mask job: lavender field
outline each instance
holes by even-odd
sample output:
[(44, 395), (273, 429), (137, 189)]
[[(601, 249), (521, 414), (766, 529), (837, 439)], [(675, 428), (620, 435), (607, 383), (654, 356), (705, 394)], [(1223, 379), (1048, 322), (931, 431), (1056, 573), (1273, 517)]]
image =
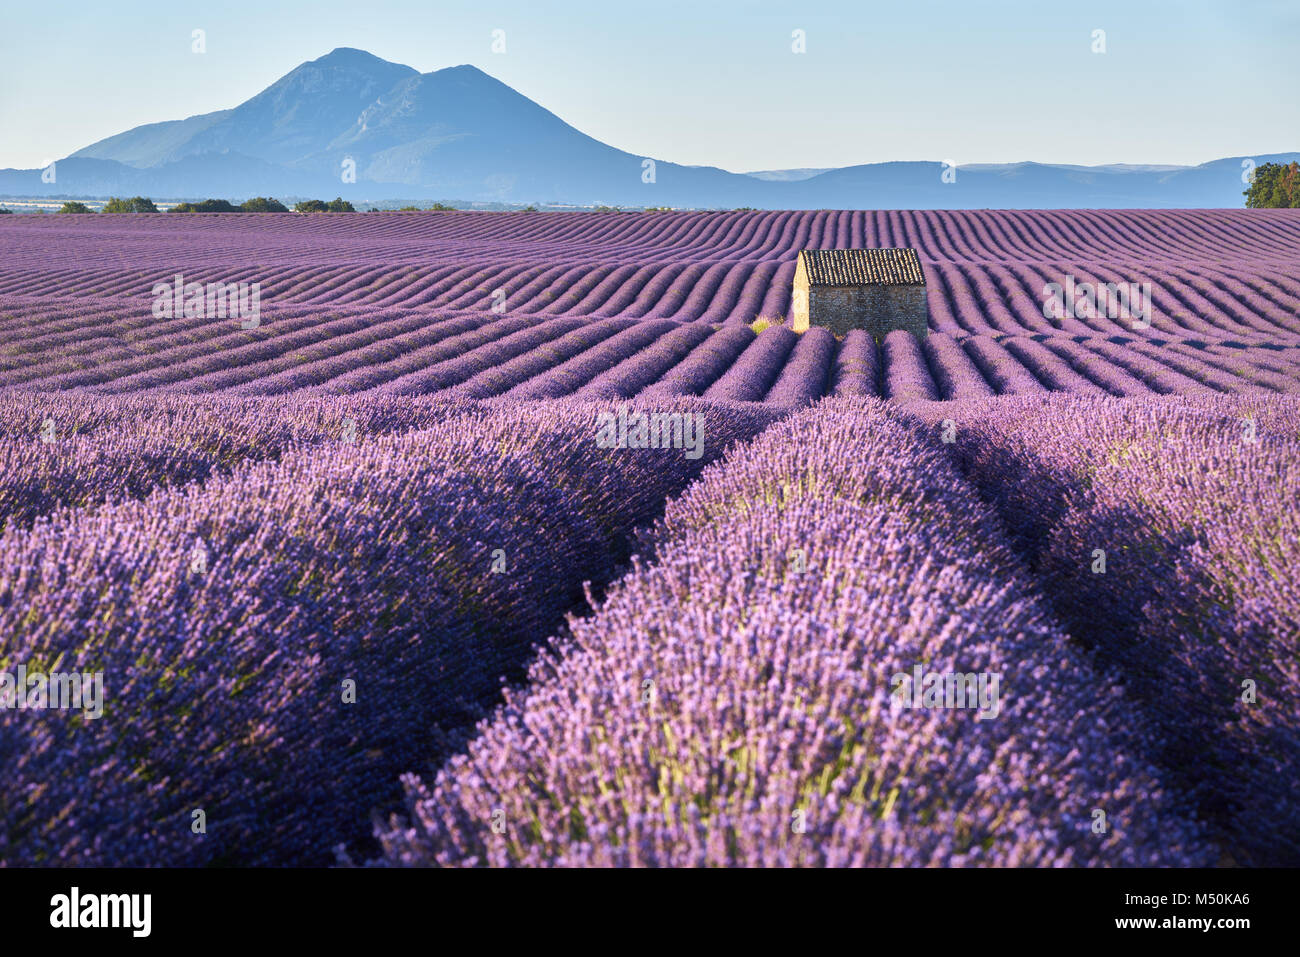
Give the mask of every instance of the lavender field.
[[(0, 708), (0, 866), (1297, 866), (1300, 855), (1300, 210), (218, 214), (0, 218), (0, 672), (103, 674), (102, 710)], [(915, 247), (927, 274), (929, 336), (791, 329), (791, 285), (801, 249)], [(211, 284), (244, 284), (238, 307), (213, 314)], [(1143, 290), (1137, 314), (1115, 312), (1106, 285)], [(664, 422), (663, 445), (636, 440), (645, 421)]]

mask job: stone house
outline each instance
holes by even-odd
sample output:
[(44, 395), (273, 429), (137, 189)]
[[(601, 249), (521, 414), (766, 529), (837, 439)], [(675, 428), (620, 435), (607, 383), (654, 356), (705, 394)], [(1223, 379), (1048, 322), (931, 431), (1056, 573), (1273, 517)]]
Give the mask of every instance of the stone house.
[(790, 323), (794, 331), (801, 332), (813, 325), (824, 326), (838, 337), (856, 328), (865, 329), (878, 339), (894, 329), (906, 329), (922, 340), (927, 335), (928, 317), (925, 277), (917, 251), (911, 248), (872, 248), (839, 250), (804, 250), (800, 252), (794, 277)]

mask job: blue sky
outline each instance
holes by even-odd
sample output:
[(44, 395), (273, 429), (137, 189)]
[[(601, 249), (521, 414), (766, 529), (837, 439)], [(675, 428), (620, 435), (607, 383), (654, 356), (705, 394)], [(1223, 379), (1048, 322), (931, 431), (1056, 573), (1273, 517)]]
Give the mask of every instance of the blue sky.
[[(714, 0), (627, 2), (320, 0), (315, 2), (132, 0), (118, 4), (10, 1), (0, 25), (0, 167), (32, 168), (132, 126), (236, 106), (302, 62), (341, 46), (357, 47), (425, 72), (462, 63), (477, 65), (599, 140), (637, 154), (737, 171), (907, 160), (1182, 163), (1300, 149), (1300, 0), (1076, 2), (1072, 0), (785, 2)], [(805, 31), (807, 53), (792, 53), (792, 30)], [(206, 53), (191, 52), (192, 30), (206, 32)], [(505, 53), (492, 53), (492, 30), (505, 30)], [(1092, 53), (1093, 30), (1105, 30), (1106, 53)]]

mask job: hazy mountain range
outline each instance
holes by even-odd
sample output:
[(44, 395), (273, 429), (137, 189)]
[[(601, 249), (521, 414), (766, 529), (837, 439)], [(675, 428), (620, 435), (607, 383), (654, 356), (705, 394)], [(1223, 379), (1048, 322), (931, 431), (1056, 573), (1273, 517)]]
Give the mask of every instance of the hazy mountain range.
[[(898, 208), (1241, 207), (1243, 157), (1227, 158), (1192, 167), (1118, 164), (1094, 167), (1026, 163), (960, 166), (953, 182), (944, 182), (939, 162), (891, 162), (832, 169), (815, 168), (735, 173), (712, 167), (682, 166), (654, 156), (653, 182), (646, 183), (645, 158), (601, 143), (479, 69), (465, 64), (424, 74), (355, 49), (341, 48), (299, 67), (234, 109), (141, 126), (91, 144), (56, 163), (53, 183), (43, 181), (40, 170), (0, 170), (0, 196), (74, 196), (145, 195), (155, 198), (342, 197), (358, 202), (396, 199), (632, 206), (798, 208)], [(1300, 160), (1300, 152), (1250, 157), (1256, 162)], [(344, 181), (352, 167), (356, 182)]]

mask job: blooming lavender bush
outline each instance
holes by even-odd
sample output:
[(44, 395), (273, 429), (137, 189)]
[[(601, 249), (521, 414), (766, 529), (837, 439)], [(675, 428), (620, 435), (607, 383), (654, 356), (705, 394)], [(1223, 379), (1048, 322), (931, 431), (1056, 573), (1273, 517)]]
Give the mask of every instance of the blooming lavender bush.
[[(599, 376), (652, 346), (681, 326), (670, 321), (660, 320), (633, 324), (600, 343), (539, 375), (534, 376), (514, 387), (506, 394), (508, 398), (521, 399), (557, 398), (574, 392), (578, 387), (591, 382)], [(612, 395), (603, 397), (620, 397)]]
[(1212, 826), (1228, 861), (1245, 864), (1293, 865), (1300, 861), (1300, 804), (1294, 787), (1300, 778), (1300, 599), (1292, 574), (1300, 559), (1300, 526), (1295, 505), (1300, 479), (1300, 399), (1294, 396), (1124, 400), (1054, 395), (1050, 400), (951, 404), (926, 410), (928, 419), (948, 418), (955, 425), (953, 449), (965, 473), (1004, 516), (1021, 550), (1041, 577), (1044, 592), (1072, 635), (1096, 653), (1101, 664), (1113, 670), (1152, 729), (1151, 756)]
[(250, 460), (274, 460), (289, 449), (327, 442), (345, 443), (371, 436), (430, 425), (453, 413), (468, 411), (473, 405), (420, 397), (388, 400), (345, 398), (243, 399), (204, 396), (100, 397), (74, 393), (41, 394), (0, 392), (0, 527), (29, 524), (35, 518), (61, 508), (86, 508), (124, 497), (141, 497), (157, 487), (203, 480)]
[(779, 407), (795, 408), (814, 401), (825, 394), (837, 343), (835, 337), (825, 328), (810, 328), (801, 334), (778, 378), (764, 397), (764, 401)]
[(753, 402), (762, 400), (774, 383), (787, 358), (799, 340), (799, 336), (783, 325), (763, 330), (730, 368), (703, 393), (704, 397), (716, 400)]
[[(58, 512), (29, 530), (0, 533), (0, 623), (4, 663), (52, 664), (105, 675), (105, 715), (96, 721), (54, 712), (0, 711), (0, 753), (10, 755), (0, 812), (0, 862), (11, 864), (303, 864), (327, 861), (330, 847), (365, 835), (364, 811), (396, 801), (399, 775), (452, 746), (507, 678), (519, 677), (528, 652), (582, 596), (583, 581), (604, 582), (618, 566), (632, 532), (733, 441), (753, 435), (771, 416), (690, 403), (664, 407), (705, 415), (705, 456), (694, 460), (676, 449), (599, 449), (593, 440), (596, 405), (554, 403), (452, 415), (428, 428), (327, 448), (302, 448), (211, 481), (90, 510)], [(190, 831), (195, 809), (206, 814), (207, 834)]]
[(698, 324), (686, 324), (679, 326), (650, 346), (627, 357), (608, 370), (597, 375), (575, 392), (575, 397), (593, 399), (629, 398), (657, 380), (705, 340), (716, 333), (711, 327)]
[[(1154, 771), (1135, 757), (1130, 707), (1056, 626), (989, 509), (968, 489), (929, 439), (874, 400), (833, 400), (778, 424), (719, 464), (674, 502), (646, 540), (646, 560), (542, 659), (470, 745), (428, 782), (407, 776), (407, 815), (379, 829), (385, 863), (399, 865), (1101, 865), (1203, 864), (1211, 859), (1196, 830), (1166, 799)], [(889, 682), (919, 666), (938, 672), (1000, 673), (1004, 690), (997, 716), (980, 721), (972, 711), (900, 708)]]

